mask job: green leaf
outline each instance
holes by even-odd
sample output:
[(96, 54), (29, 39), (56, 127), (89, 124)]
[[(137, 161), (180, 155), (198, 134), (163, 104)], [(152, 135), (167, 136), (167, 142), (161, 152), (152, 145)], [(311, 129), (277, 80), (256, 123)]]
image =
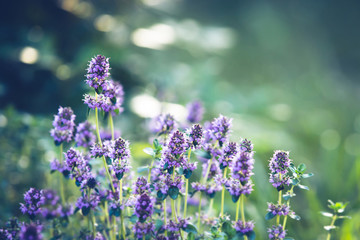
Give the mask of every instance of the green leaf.
[(303, 173), (306, 169), (306, 165), (303, 163), (299, 165), (297, 169), (300, 173)]
[(232, 226), (232, 225), (229, 221), (225, 221), (222, 225), (221, 230), (222, 232), (226, 233), (226, 235), (230, 238), (232, 238), (234, 235), (235, 237), (236, 231)]
[(275, 216), (272, 212), (268, 212), (265, 216), (265, 217), (266, 220), (270, 220), (276, 216), (276, 214)]
[(237, 202), (240, 196), (238, 196), (232, 195), (231, 198), (232, 196), (232, 200), (235, 204)]
[(166, 198), (168, 194), (164, 194), (159, 190), (157, 193), (157, 198), (159, 198), (161, 200), (167, 199)]
[(134, 214), (133, 215), (129, 217), (130, 222), (135, 223), (138, 221), (138, 217)]
[(89, 115), (91, 110), (92, 109), (88, 107), (87, 112), (87, 118)]
[(284, 200), (286, 201), (295, 196), (297, 195), (294, 193), (290, 194), (290, 192), (287, 192), (287, 193), (283, 195)]
[(292, 185), (297, 185), (300, 181), (297, 179), (292, 179)]
[(298, 187), (302, 189), (309, 190), (309, 187), (304, 185), (298, 184)]
[(289, 217), (293, 219), (298, 220), (298, 221), (301, 220), (301, 217), (293, 213), (292, 213), (288, 215), (290, 216)]
[(315, 175), (312, 173), (307, 173), (309, 174), (304, 174), (303, 173), (302, 178), (309, 178)]
[(119, 115), (120, 114), (120, 110), (119, 109), (115, 109), (114, 111), (116, 115)]
[(158, 219), (155, 221), (155, 230), (156, 232), (160, 230), (160, 229), (164, 224), (164, 222), (162, 220)]
[(327, 225), (329, 226), (324, 226), (324, 228), (326, 231), (330, 231), (331, 230), (336, 229), (336, 226)]
[(323, 216), (328, 217), (333, 217), (333, 214), (328, 212), (324, 212), (322, 211), (320, 212)]
[(190, 232), (187, 237), (187, 240), (195, 240), (195, 234), (191, 232)]
[(142, 150), (144, 151), (144, 152), (149, 155), (154, 157), (155, 156), (155, 152), (154, 149), (153, 149), (149, 147), (146, 148)]
[(255, 240), (255, 238), (256, 236), (254, 231), (249, 231), (251, 232), (247, 232), (246, 235), (248, 238), (248, 240)]
[(190, 224), (187, 224), (186, 228), (182, 229), (186, 232), (189, 233), (197, 234), (197, 232), (198, 232), (196, 227), (193, 225), (189, 223)]
[(137, 168), (137, 172), (140, 173), (147, 171), (148, 171), (149, 167), (147, 166), (141, 166)]
[(284, 240), (296, 240), (294, 238), (290, 237), (285, 237)]
[(207, 159), (211, 159), (211, 154), (209, 152), (202, 150), (197, 150), (193, 152), (196, 154), (194, 155), (198, 155), (196, 156), (201, 157)]
[(339, 216), (337, 217), (341, 219), (348, 218), (346, 219), (351, 219), (351, 216)]
[(174, 200), (177, 199), (179, 192), (179, 188), (175, 186), (171, 186), (168, 191), (168, 195)]

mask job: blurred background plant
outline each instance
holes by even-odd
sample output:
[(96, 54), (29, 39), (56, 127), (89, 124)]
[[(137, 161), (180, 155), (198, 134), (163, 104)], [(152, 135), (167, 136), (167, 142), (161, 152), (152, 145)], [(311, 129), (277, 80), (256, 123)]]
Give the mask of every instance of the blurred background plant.
[[(147, 121), (162, 111), (171, 111), (180, 122), (186, 115), (185, 104), (196, 99), (202, 100), (206, 108), (205, 119), (209, 120), (220, 113), (234, 118), (232, 140), (238, 141), (240, 137), (250, 138), (254, 144), (255, 156), (255, 189), (247, 206), (247, 213), (255, 219), (258, 239), (265, 239), (265, 224), (266, 202), (277, 197), (268, 182), (267, 164), (274, 149), (290, 150), (292, 158), (296, 163), (304, 162), (315, 176), (307, 181), (312, 191), (300, 192), (292, 205), (302, 219), (299, 224), (289, 221), (288, 229), (296, 239), (325, 239), (326, 233), (321, 226), (328, 224), (318, 211), (325, 209), (327, 199), (349, 202), (348, 209), (351, 220), (345, 221), (340, 231), (332, 233), (335, 239), (360, 239), (360, 225), (359, 184), (360, 178), (360, 125), (359, 96), (360, 30), (355, 23), (360, 21), (359, 2), (319, 1), (300, 2), (260, 1), (255, 2), (202, 0), (198, 1), (180, 0), (95, 1), (75, 0), (49, 1), (45, 0), (29, 1), (6, 1), (0, 20), (0, 148), (0, 199), (0, 218), (3, 222), (12, 215), (19, 215), (19, 203), (25, 190), (31, 186), (41, 188), (47, 187), (49, 161), (57, 154), (49, 135), (52, 119), (59, 105), (72, 107), (77, 115), (77, 123), (86, 118), (86, 107), (81, 100), (87, 89), (83, 81), (87, 61), (97, 53), (111, 57), (112, 76), (125, 86), (125, 112), (116, 119), (115, 126), (133, 143), (132, 152), (135, 160), (147, 161), (142, 151), (148, 139)], [(232, 211), (231, 207), (225, 207), (225, 211)]]

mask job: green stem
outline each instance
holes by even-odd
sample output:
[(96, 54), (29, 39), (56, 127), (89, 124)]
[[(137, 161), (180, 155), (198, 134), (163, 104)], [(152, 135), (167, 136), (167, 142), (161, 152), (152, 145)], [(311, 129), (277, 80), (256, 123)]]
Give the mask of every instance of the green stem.
[[(242, 194), (240, 198), (241, 206), (240, 205), (241, 213), (241, 217), (243, 224), (244, 228), (245, 226), (245, 217), (244, 208), (245, 196)], [(246, 235), (244, 235), (244, 240), (247, 240), (248, 239)]]
[[(288, 215), (285, 215), (283, 222), (283, 229), (284, 231), (286, 226)], [(290, 190), (290, 195), (292, 195), (294, 187), (294, 185), (293, 185)], [(290, 197), (289, 200), (287, 201), (287, 205), (289, 208), (290, 204)]]
[(93, 211), (91, 213), (91, 219), (93, 231), (93, 236), (95, 240), (96, 234), (95, 219), (95, 215)]
[(109, 123), (111, 130), (112, 140), (114, 140), (114, 127), (112, 115), (113, 114), (109, 113)]
[[(126, 239), (125, 237), (126, 231), (124, 223), (124, 220), (123, 211), (120, 212), (121, 222), (121, 232), (124, 240), (125, 239)], [(120, 186), (119, 193), (120, 204), (122, 205), (123, 191), (123, 183), (121, 178), (120, 182)]]
[[(66, 200), (65, 199), (64, 181), (64, 179), (61, 173), (60, 180), (60, 192), (62, 204), (65, 205)], [(60, 148), (59, 152), (60, 151), (59, 157), (59, 161), (62, 165), (63, 148), (63, 144), (61, 143), (59, 147)]]
[(235, 221), (237, 222), (238, 221), (239, 213), (240, 200), (239, 198), (236, 204), (236, 212)]
[[(201, 209), (202, 193), (201, 191), (200, 194), (199, 200), (198, 215), (198, 230), (200, 230), (200, 221)], [(205, 176), (202, 180), (202, 182), (204, 185), (207, 180), (210, 170), (210, 168), (212, 164), (212, 159), (210, 159), (207, 168)]]
[(198, 211), (198, 219), (197, 226), (199, 232), (200, 230), (200, 222), (201, 208), (202, 193), (200, 190), (199, 202)]
[[(222, 188), (221, 203), (221, 213), (220, 215), (222, 219), (223, 217), (224, 207), (225, 191), (225, 187), (223, 184)], [(223, 178), (226, 178), (227, 170), (227, 166), (224, 170), (224, 173)]]
[(150, 166), (149, 169), (147, 182), (150, 183), (151, 173), (153, 166), (154, 162), (154, 158), (153, 158)]
[[(164, 226), (168, 225), (167, 224), (167, 214), (166, 203), (166, 199), (164, 199), (163, 204), (164, 218)], [(165, 236), (167, 236), (167, 232), (165, 229)]]
[[(332, 217), (332, 221), (330, 226), (332, 227), (332, 225), (333, 227), (337, 218), (337, 215), (335, 215)], [(331, 230), (328, 231), (330, 232), (328, 232), (326, 240), (330, 240), (331, 236), (331, 231), (330, 233)]]
[[(110, 222), (108, 208), (108, 204), (106, 200), (104, 203), (104, 207), (105, 219), (107, 227), (109, 230), (110, 232)], [(113, 237), (111, 233), (109, 235), (110, 239), (113, 239)]]
[[(99, 127), (98, 112), (98, 108), (95, 108), (95, 116), (96, 126), (96, 130), (98, 141), (101, 147), (102, 147), (102, 143), (100, 133)], [(115, 193), (115, 189), (113, 185), (113, 184), (106, 161), (105, 157), (104, 156), (102, 157), (104, 166), (106, 171), (107, 176), (110, 182), (111, 187), (113, 192)], [(97, 93), (95, 93), (96, 95), (96, 100), (97, 98)]]
[[(185, 189), (184, 205), (184, 219), (186, 218), (187, 210), (187, 204), (188, 194), (189, 180), (187, 179), (185, 179), (186, 184)], [(191, 149), (192, 151), (191, 147), (188, 152), (188, 162), (190, 161), (191, 155)]]

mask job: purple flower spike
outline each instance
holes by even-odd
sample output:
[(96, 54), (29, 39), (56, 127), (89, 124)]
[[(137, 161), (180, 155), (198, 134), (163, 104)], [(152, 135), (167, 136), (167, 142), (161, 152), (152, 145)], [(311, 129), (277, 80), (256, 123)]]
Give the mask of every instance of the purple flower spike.
[(162, 114), (157, 117), (153, 119), (150, 125), (151, 131), (159, 135), (168, 134), (172, 132), (175, 128), (175, 122), (174, 117), (170, 114)]
[(135, 187), (135, 193), (140, 195), (148, 191), (149, 191), (150, 187), (150, 185), (147, 181), (145, 177), (139, 177), (136, 182)]
[(87, 121), (84, 122), (79, 124), (77, 128), (77, 132), (75, 136), (75, 141), (77, 145), (83, 147), (88, 148), (94, 144), (96, 140), (96, 137), (94, 133), (95, 127), (95, 126), (91, 124)]
[(249, 232), (253, 231), (254, 227), (255, 226), (253, 221), (249, 221), (244, 223), (244, 222), (240, 220), (236, 222), (234, 222), (234, 227), (237, 232), (241, 232), (241, 233), (245, 234)]
[(72, 141), (75, 124), (74, 122), (76, 117), (70, 107), (66, 107), (64, 108), (60, 106), (58, 110), (58, 114), (54, 116), (53, 127), (54, 127), (50, 132), (51, 135), (54, 139), (56, 145), (59, 145), (64, 142), (68, 142)]
[(238, 152), (237, 145), (235, 142), (230, 142), (222, 149), (222, 153), (220, 156), (218, 160), (220, 164), (220, 168), (222, 169), (228, 166), (233, 158), (237, 153)]
[(41, 233), (42, 230), (42, 226), (40, 225), (33, 224), (25, 225), (25, 224), (21, 227), (19, 236), (20, 240), (27, 240), (31, 239), (32, 240), (39, 240), (43, 239), (43, 237)]
[(142, 239), (142, 237), (153, 232), (155, 230), (155, 226), (151, 222), (145, 223), (147, 222), (141, 223), (143, 222), (137, 222), (134, 226), (133, 228), (134, 234), (135, 235), (137, 239)]
[(232, 119), (229, 119), (221, 115), (219, 117), (214, 119), (211, 123), (210, 129), (208, 129), (208, 133), (211, 140), (213, 141), (217, 141), (219, 142), (219, 146), (222, 147), (224, 143), (228, 140), (229, 135), (231, 131), (232, 121)]
[(110, 76), (109, 69), (110, 69), (109, 62), (109, 58), (105, 58), (107, 57), (100, 55), (98, 55), (90, 60), (88, 66), (87, 73), (86, 78), (87, 76), (86, 82), (89, 86), (95, 88), (93, 89), (97, 89), (100, 87), (104, 88), (105, 82), (106, 79)]
[(24, 195), (24, 200), (25, 204), (21, 203), (20, 210), (21, 210), (23, 214), (28, 214), (31, 219), (34, 219), (36, 215), (40, 213), (41, 209), (41, 207), (45, 202), (45, 198), (42, 190), (38, 190), (34, 188), (30, 188)]
[(242, 182), (244, 182), (249, 181), (250, 177), (254, 174), (253, 172), (254, 164), (253, 153), (244, 152), (240, 152), (239, 154), (234, 157), (232, 164), (232, 177), (238, 179)]
[(188, 112), (187, 121), (191, 123), (197, 123), (201, 121), (203, 117), (204, 111), (204, 109), (202, 103), (199, 101), (195, 101), (188, 104), (187, 103), (187, 108)]
[(278, 225), (278, 226), (273, 225), (272, 227), (268, 229), (268, 236), (270, 240), (281, 240), (285, 238), (286, 234), (286, 230), (283, 229), (282, 225)]
[(151, 197), (148, 194), (144, 193), (138, 197), (137, 202), (135, 206), (135, 214), (139, 219), (140, 222), (145, 222), (146, 219), (152, 215), (153, 211), (153, 201)]
[(280, 204), (278, 204), (268, 203), (268, 207), (267, 211), (272, 213), (274, 215), (284, 216), (289, 214), (290, 212), (290, 207), (285, 204), (278, 205)]
[(270, 169), (272, 173), (278, 173), (285, 174), (287, 173), (287, 169), (290, 165), (292, 161), (293, 160), (289, 159), (289, 153), (288, 151), (284, 151), (276, 150), (274, 154), (270, 161), (269, 165), (269, 169)]
[(198, 124), (194, 124), (196, 125), (193, 125), (189, 132), (188, 144), (190, 148), (194, 149), (198, 149), (201, 148), (203, 140), (203, 131), (202, 127)]

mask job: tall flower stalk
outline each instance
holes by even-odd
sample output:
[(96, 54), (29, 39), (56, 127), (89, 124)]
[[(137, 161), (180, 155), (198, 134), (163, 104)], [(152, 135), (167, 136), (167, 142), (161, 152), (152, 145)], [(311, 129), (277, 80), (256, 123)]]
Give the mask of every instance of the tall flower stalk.
[[(310, 190), (307, 186), (300, 184), (302, 179), (308, 178), (314, 175), (311, 173), (306, 174), (305, 172), (306, 168), (305, 164), (301, 164), (296, 168), (289, 156), (289, 152), (277, 150), (273, 155), (269, 162), (270, 176), (270, 183), (277, 189), (278, 193), (278, 199), (276, 204), (272, 203), (268, 203), (268, 212), (265, 217), (265, 219), (269, 220), (276, 217), (276, 225), (274, 225), (268, 229), (268, 233), (269, 239), (283, 239), (287, 236), (286, 226), (288, 218), (289, 217), (296, 220), (302, 219), (292, 211), (290, 207), (290, 201), (292, 197), (297, 196), (294, 192), (294, 188), (297, 187), (301, 189)], [(281, 217), (283, 217), (283, 221), (281, 225)], [(282, 193), (286, 190), (285, 194)], [(285, 203), (281, 200), (284, 199)]]

